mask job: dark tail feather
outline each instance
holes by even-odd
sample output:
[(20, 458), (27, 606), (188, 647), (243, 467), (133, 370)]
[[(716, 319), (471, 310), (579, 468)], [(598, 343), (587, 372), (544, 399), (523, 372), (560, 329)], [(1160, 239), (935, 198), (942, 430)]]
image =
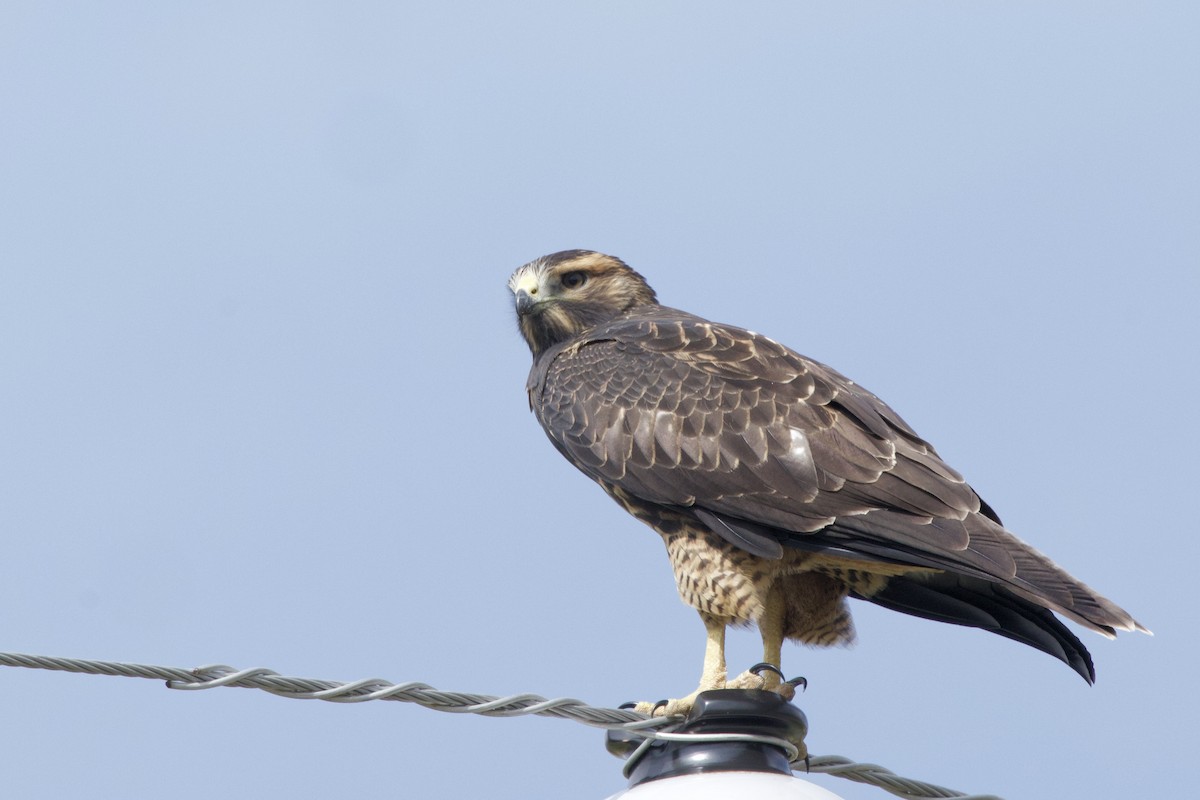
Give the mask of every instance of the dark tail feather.
[(1030, 646), (1062, 660), (1091, 684), (1095, 678), (1094, 667), (1089, 652), (1078, 638), (1048, 610), (1019, 597), (1000, 586), (981, 579), (944, 573), (931, 575), (891, 577), (884, 588), (870, 596), (852, 595), (889, 609), (932, 620), (984, 629)]

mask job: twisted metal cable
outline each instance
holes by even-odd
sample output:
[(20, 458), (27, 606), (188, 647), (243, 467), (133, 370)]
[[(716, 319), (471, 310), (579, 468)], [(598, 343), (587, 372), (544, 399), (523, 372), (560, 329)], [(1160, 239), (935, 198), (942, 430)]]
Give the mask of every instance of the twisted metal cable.
[[(626, 731), (651, 741), (711, 738), (716, 734), (689, 734), (670, 731), (681, 722), (678, 718), (650, 717), (632, 710), (594, 707), (574, 698), (547, 699), (536, 694), (520, 694), (501, 697), (468, 693), (442, 691), (420, 682), (395, 683), (375, 678), (344, 682), (285, 676), (264, 668), (238, 669), (217, 663), (188, 669), (173, 667), (0, 652), (0, 666), (42, 669), (77, 673), (164, 680), (168, 688), (180, 690), (203, 690), (223, 686), (258, 689), (282, 697), (349, 703), (385, 700), (413, 703), (434, 710), (452, 713), (470, 713), (496, 717), (534, 715), (568, 719), (593, 727)], [(872, 785), (907, 800), (941, 800), (946, 797), (967, 800), (1002, 800), (994, 795), (966, 795), (940, 786), (898, 776), (878, 765), (857, 763), (840, 756), (814, 756), (807, 761), (810, 772), (822, 773)], [(795, 746), (783, 740), (757, 737), (781, 748), (795, 759)], [(802, 769), (804, 762), (797, 762), (796, 769)]]
[(809, 759), (809, 772), (833, 775), (857, 782), (873, 785), (883, 789), (894, 795), (911, 800), (930, 800), (930, 798), (959, 798), (963, 800), (1003, 800), (996, 795), (968, 795), (943, 787), (902, 777), (880, 766), (874, 764), (854, 762), (842, 756), (814, 756)]
[(595, 727), (613, 729), (636, 723), (635, 730), (666, 725), (674, 721), (660, 718), (648, 721), (647, 716), (628, 710), (597, 708), (572, 698), (547, 699), (533, 694), (510, 695), (505, 697), (441, 691), (421, 682), (394, 684), (382, 679), (365, 679), (346, 683), (324, 680), (284, 676), (263, 667), (241, 670), (215, 663), (190, 669), (131, 663), (87, 660), (0, 652), (0, 665), (81, 673), (165, 680), (168, 688), (180, 690), (201, 690), (224, 686), (259, 689), (278, 696), (346, 703), (386, 700), (414, 703), (430, 709), (454, 713), (469, 713), (500, 717), (518, 716), (531, 714), (570, 719)]

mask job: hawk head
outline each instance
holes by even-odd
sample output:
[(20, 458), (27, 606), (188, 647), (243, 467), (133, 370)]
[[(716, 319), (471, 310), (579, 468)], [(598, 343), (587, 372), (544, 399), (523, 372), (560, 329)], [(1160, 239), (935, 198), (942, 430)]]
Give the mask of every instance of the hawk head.
[(587, 250), (568, 250), (541, 257), (518, 268), (509, 279), (508, 285), (514, 296), (520, 330), (535, 358), (543, 351), (588, 329), (617, 317), (636, 307), (656, 303), (656, 296), (642, 276), (615, 257)]

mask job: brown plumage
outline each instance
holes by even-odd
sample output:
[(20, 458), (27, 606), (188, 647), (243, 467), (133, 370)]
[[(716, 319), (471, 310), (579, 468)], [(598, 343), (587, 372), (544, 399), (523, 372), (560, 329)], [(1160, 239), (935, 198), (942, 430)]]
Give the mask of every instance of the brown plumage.
[(846, 643), (854, 636), (845, 597), (854, 597), (914, 615), (993, 631), (1048, 653), (1066, 662), (1090, 683), (1095, 675), (1088, 650), (1050, 611), (1110, 637), (1119, 630), (1145, 630), (1131, 616), (1005, 530), (991, 508), (886, 404), (839, 373), (758, 334), (661, 306), (642, 276), (614, 257), (575, 249), (550, 255), (521, 266), (511, 278), (520, 328), (535, 358), (527, 386), (531, 407), (556, 448), (631, 513), (663, 535), (682, 598), (700, 612), (710, 636), (700, 689), (725, 687), (724, 630), (731, 623), (757, 623), (764, 637), (764, 659), (778, 666), (780, 642), (785, 638), (816, 645)]

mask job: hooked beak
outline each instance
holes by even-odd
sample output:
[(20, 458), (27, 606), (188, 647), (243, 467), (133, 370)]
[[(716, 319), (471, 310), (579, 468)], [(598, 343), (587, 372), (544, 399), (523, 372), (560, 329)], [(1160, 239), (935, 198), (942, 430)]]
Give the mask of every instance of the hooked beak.
[(533, 312), (545, 298), (537, 274), (527, 270), (523, 270), (514, 277), (510, 285), (514, 294), (515, 306), (518, 316), (525, 316)]
[(518, 289), (515, 294), (515, 301), (516, 311), (518, 315), (523, 316), (531, 312), (537, 303), (535, 297), (528, 291), (524, 289)]

